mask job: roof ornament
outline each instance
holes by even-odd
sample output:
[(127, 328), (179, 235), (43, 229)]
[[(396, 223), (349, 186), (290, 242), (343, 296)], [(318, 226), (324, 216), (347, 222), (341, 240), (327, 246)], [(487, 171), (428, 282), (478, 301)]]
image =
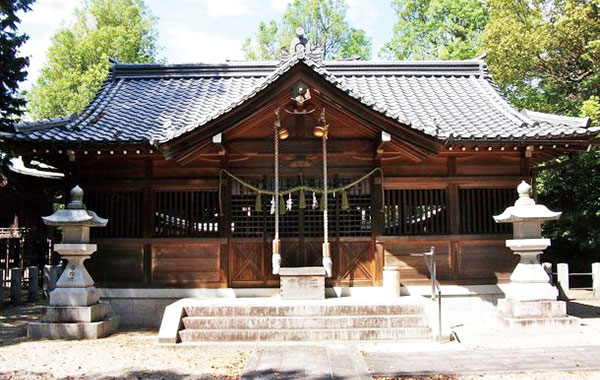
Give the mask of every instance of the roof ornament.
[(281, 60), (284, 61), (288, 60), (291, 57), (296, 57), (299, 59), (309, 58), (317, 63), (321, 63), (323, 59), (322, 49), (319, 47), (313, 49), (305, 33), (304, 28), (300, 26), (296, 30), (296, 36), (291, 40), (289, 51), (282, 47), (281, 54)]
[(292, 41), (290, 47), (290, 52), (297, 54), (300, 58), (304, 57), (307, 50), (308, 41), (305, 35), (304, 29), (301, 27), (296, 28), (296, 37)]

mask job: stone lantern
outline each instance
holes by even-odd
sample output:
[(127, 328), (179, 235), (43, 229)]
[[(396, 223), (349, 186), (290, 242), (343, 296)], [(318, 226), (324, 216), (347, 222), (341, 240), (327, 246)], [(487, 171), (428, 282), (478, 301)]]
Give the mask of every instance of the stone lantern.
[(65, 209), (57, 211), (49, 217), (41, 217), (46, 225), (62, 227), (62, 243), (54, 245), (54, 249), (62, 258), (67, 260), (68, 264), (57, 282), (56, 287), (49, 295), (49, 306), (45, 308), (41, 321), (28, 324), (28, 336), (32, 337), (53, 338), (100, 338), (108, 335), (118, 327), (118, 317), (114, 316), (108, 317), (108, 304), (100, 303), (98, 290), (94, 286), (94, 282), (83, 263), (97, 248), (96, 244), (89, 244), (90, 227), (105, 227), (109, 220), (101, 218), (92, 211), (87, 210), (83, 202), (83, 191), (79, 186), (75, 186), (70, 192), (71, 200)]
[(541, 223), (548, 220), (556, 220), (561, 216), (562, 212), (553, 212), (543, 205), (538, 205), (530, 196), (531, 186), (524, 181), (517, 188), (519, 197), (513, 206), (508, 207), (502, 214), (493, 217), (497, 223), (513, 223), (513, 239), (506, 240), (506, 246), (515, 254), (520, 256), (520, 260), (510, 277), (511, 281), (506, 290), (506, 298), (499, 301), (500, 320), (507, 327), (515, 328), (522, 327), (528, 328), (558, 326), (575, 326), (579, 324), (578, 319), (566, 316), (566, 302), (557, 300), (558, 294), (557, 288), (551, 285), (549, 277), (539, 261), (539, 257), (547, 247), (551, 245), (550, 239), (541, 237)]

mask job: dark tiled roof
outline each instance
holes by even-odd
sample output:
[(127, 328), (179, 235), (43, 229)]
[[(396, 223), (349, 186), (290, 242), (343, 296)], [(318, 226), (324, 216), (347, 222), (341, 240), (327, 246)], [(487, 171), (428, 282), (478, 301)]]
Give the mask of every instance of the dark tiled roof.
[(483, 60), (398, 62), (316, 62), (307, 57), (293, 57), (283, 62), (248, 62), (219, 64), (171, 65), (117, 64), (112, 66), (110, 75), (89, 107), (79, 117), (18, 125), (16, 134), (4, 135), (8, 139), (65, 142), (89, 142), (93, 143), (164, 142), (204, 125), (235, 108), (262, 91), (288, 70), (301, 62), (352, 97), (393, 119), (440, 140), (527, 140), (590, 135), (598, 132), (600, 128), (589, 128), (589, 119), (566, 117), (529, 111), (519, 112), (509, 104), (492, 81)]

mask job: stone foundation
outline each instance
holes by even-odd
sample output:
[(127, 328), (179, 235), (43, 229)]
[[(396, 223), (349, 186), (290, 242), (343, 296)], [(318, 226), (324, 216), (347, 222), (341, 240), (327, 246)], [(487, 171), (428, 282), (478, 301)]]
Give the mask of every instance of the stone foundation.
[(33, 322), (28, 325), (27, 334), (29, 338), (40, 339), (38, 338), (51, 339), (97, 339), (107, 337), (117, 330), (119, 323), (119, 319), (116, 315), (100, 321), (92, 322), (57, 323), (41, 322)]
[(521, 301), (508, 298), (498, 302), (498, 308), (500, 312), (499, 319), (501, 326), (514, 330), (514, 329), (533, 330), (538, 329), (559, 328), (562, 330), (566, 328), (576, 331), (580, 325), (579, 318), (568, 316), (566, 313), (566, 303), (563, 301), (550, 300), (528, 301)]

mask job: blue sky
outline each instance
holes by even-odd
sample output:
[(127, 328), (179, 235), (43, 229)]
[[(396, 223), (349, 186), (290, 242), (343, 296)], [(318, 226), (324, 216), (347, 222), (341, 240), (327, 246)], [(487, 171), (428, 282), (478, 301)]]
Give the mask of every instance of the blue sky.
[[(222, 62), (228, 59), (243, 59), (241, 46), (246, 36), (255, 36), (259, 22), (279, 18), (283, 13), (289, 0), (146, 0), (147, 5), (158, 19), (160, 55), (170, 63), (203, 62)], [(28, 34), (30, 38), (20, 53), (30, 57), (30, 66), (28, 80), (21, 85), (21, 89), (29, 89), (37, 77), (45, 59), (52, 35), (62, 23), (68, 24), (72, 21), (74, 9), (80, 5), (80, 0), (37, 0), (32, 6), (32, 11), (23, 14), (20, 30)], [(347, 18), (352, 27), (364, 29), (373, 41), (373, 56), (376, 60), (380, 48), (391, 38), (395, 15), (391, 7), (391, 0), (346, 0), (348, 7)]]

